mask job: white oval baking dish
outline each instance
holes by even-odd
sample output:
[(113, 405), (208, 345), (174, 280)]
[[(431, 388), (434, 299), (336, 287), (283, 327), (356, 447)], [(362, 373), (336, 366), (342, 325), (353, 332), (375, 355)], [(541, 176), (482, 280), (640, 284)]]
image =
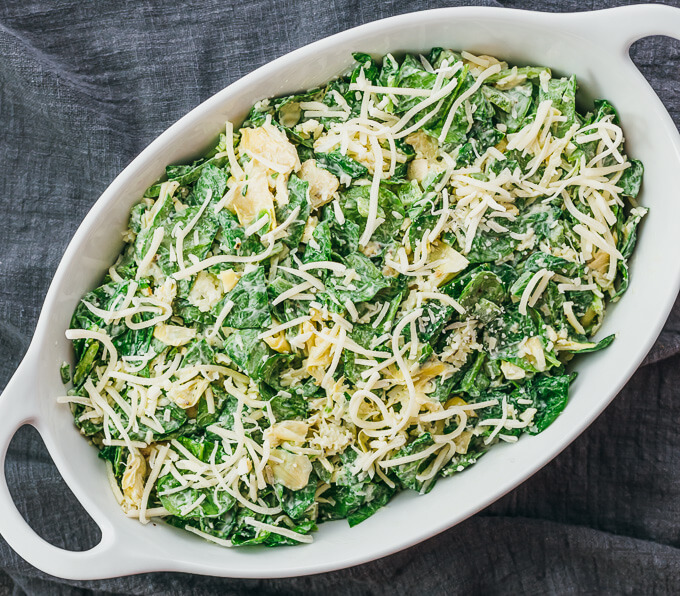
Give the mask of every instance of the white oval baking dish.
[[(156, 139), (119, 175), (97, 201), (74, 236), (51, 283), (30, 349), (0, 399), (0, 533), (23, 558), (45, 572), (68, 579), (92, 579), (163, 570), (235, 577), (281, 577), (324, 572), (373, 560), (417, 543), (464, 520), (517, 486), (558, 454), (598, 416), (635, 371), (662, 328), (680, 287), (680, 136), (662, 104), (629, 58), (630, 43), (644, 36), (659, 34), (680, 38), (680, 10), (661, 5), (640, 5), (596, 12), (559, 15), (490, 8), (450, 8), (403, 15), (365, 25), (316, 42), (265, 65), (204, 102)], [(375, 53), (428, 50), (435, 45), (494, 55), (517, 64), (544, 64), (564, 73), (576, 73), (585, 101), (599, 96), (611, 100), (620, 112), (630, 155), (642, 160), (647, 168), (641, 202), (650, 208), (632, 264), (632, 285), (621, 302), (611, 307), (601, 334), (617, 333), (618, 337), (610, 348), (580, 361), (569, 405), (555, 423), (539, 436), (523, 437), (518, 444), (497, 446), (478, 464), (457, 477), (444, 480), (427, 496), (404, 493), (367, 521), (352, 529), (343, 521), (322, 524), (311, 545), (270, 549), (224, 549), (164, 524), (144, 526), (123, 516), (111, 493), (101, 461), (74, 428), (70, 410), (54, 400), (62, 391), (59, 364), (72, 359), (71, 345), (63, 335), (78, 299), (96, 285), (122, 246), (120, 232), (126, 226), (129, 209), (164, 171), (165, 165), (191, 159), (208, 149), (227, 119), (239, 121), (257, 99), (314, 87), (347, 69), (353, 51)], [(87, 552), (69, 552), (50, 545), (33, 532), (15, 508), (4, 477), (4, 462), (10, 438), (24, 423), (36, 426), (66, 483), (101, 528), (102, 542)]]

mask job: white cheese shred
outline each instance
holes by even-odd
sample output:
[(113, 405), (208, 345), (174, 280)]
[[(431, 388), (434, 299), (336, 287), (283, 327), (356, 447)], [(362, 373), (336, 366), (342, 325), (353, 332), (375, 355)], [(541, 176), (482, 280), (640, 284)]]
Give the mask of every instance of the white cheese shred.
[(260, 530), (280, 535), (301, 543), (313, 543), (313, 537), (309, 535), (301, 534), (290, 529), (284, 528), (256, 520), (251, 517), (244, 518), (244, 522)]

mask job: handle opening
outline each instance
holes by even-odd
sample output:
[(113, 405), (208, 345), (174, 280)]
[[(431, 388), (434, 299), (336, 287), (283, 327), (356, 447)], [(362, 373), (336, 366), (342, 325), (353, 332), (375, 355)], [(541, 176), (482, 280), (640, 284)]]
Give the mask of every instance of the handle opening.
[[(60, 474), (54, 474), (54, 465), (42, 441), (36, 441), (30, 430), (21, 430), (25, 425), (35, 426), (35, 432), (40, 433), (37, 417), (39, 401), (44, 396), (35, 383), (35, 372), (40, 364), (31, 357), (30, 351), (0, 397), (0, 512), (0, 533), (9, 545), (27, 562), (50, 574), (67, 579), (84, 579), (110, 577), (112, 573), (112, 554), (115, 549), (117, 535), (109, 521), (97, 514), (95, 523), (71, 494), (67, 505), (80, 515), (76, 517), (64, 509), (64, 503), (55, 502), (53, 491), (65, 492), (59, 483), (65, 484)], [(26, 515), (26, 508), (41, 511), (50, 509), (55, 523), (48, 528), (46, 537), (40, 536), (44, 531), (42, 526), (33, 529), (29, 523), (32, 515)], [(22, 448), (40, 465), (40, 473), (27, 471), (26, 466), (16, 466), (16, 454), (21, 454)], [(76, 534), (83, 525), (78, 520), (87, 519), (96, 529), (88, 528), (88, 540)], [(8, 486), (8, 477), (13, 484), (18, 475), (20, 479), (20, 490), (16, 491), (18, 506)], [(88, 550), (66, 550), (69, 545), (85, 548), (95, 544)]]
[[(665, 106), (672, 106), (675, 91), (678, 80), (677, 67), (677, 60), (672, 60), (673, 56), (680, 55), (680, 22), (679, 25), (678, 34), (674, 37), (667, 35), (652, 35), (641, 38), (632, 43), (629, 49), (629, 57), (662, 101)], [(664, 72), (664, 78), (672, 84), (666, 85), (658, 85), (658, 71)], [(675, 122), (676, 126), (680, 128), (680, 113), (669, 111)], [(655, 39), (662, 37), (664, 44), (655, 45)], [(670, 46), (671, 52), (665, 53)], [(653, 76), (656, 69), (657, 75)]]
[(44, 540), (53, 546), (71, 552), (87, 551), (97, 546), (102, 540), (102, 533), (100, 528), (76, 498), (57, 470), (40, 434), (30, 425), (25, 425), (19, 428), (9, 443), (4, 470), (9, 492), (18, 511), (33, 531)]

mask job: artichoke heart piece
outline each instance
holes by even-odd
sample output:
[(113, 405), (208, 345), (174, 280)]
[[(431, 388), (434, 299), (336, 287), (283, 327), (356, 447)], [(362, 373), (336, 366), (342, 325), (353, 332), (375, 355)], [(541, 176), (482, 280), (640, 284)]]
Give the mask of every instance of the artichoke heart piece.
[(284, 442), (289, 442), (302, 444), (305, 441), (309, 426), (306, 422), (294, 420), (285, 420), (276, 423), (264, 431), (264, 438), (270, 443), (271, 447), (276, 447)]
[(248, 154), (261, 164), (285, 176), (300, 168), (300, 164), (296, 148), (288, 140), (285, 134), (271, 124), (266, 124), (256, 128), (245, 128), (241, 129), (242, 138), (239, 147), (239, 153)]
[(202, 312), (207, 312), (222, 298), (223, 294), (220, 282), (217, 277), (205, 271), (201, 271), (197, 276), (195, 281), (188, 296), (188, 300), (192, 305), (197, 307)]
[(293, 454), (282, 449), (274, 449), (271, 453), (269, 463), (275, 482), (283, 485), (292, 490), (300, 490), (308, 484), (310, 475), (312, 471), (312, 465), (309, 459), (306, 455), (299, 455)]
[(310, 159), (304, 162), (301, 167), (299, 174), (300, 179), (309, 183), (309, 194), (311, 205), (313, 209), (320, 207), (332, 200), (334, 193), (339, 189), (339, 182), (338, 178), (328, 171), (318, 167), (315, 160)]
[(469, 264), (468, 259), (452, 247), (445, 242), (439, 241), (434, 247), (430, 254), (429, 258), (431, 262), (436, 262), (437, 265), (434, 271), (434, 276), (437, 286), (440, 287), (450, 280), (458, 273), (464, 270)]
[(124, 498), (123, 504), (129, 508), (137, 507), (141, 504), (144, 488), (144, 479), (147, 467), (145, 458), (136, 449), (129, 453), (125, 469), (121, 482)]
[(237, 192), (229, 207), (233, 210), (238, 217), (240, 224), (245, 227), (249, 226), (253, 222), (266, 214), (269, 218), (269, 229), (273, 228), (276, 224), (274, 206), (274, 196), (269, 187), (267, 175), (265, 169), (257, 164), (255, 164), (250, 171), (246, 182), (241, 192)]
[(193, 340), (196, 336), (196, 329), (189, 328), (175, 325), (169, 325), (162, 323), (155, 326), (153, 333), (155, 338), (167, 345), (178, 347), (186, 344)]
[(167, 397), (176, 403), (181, 408), (186, 409), (196, 405), (210, 383), (208, 379), (200, 377), (182, 384), (175, 383), (167, 393)]

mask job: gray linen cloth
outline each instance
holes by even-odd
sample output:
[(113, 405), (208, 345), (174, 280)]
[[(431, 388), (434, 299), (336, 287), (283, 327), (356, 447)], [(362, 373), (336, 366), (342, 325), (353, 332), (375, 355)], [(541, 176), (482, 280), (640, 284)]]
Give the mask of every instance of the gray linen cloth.
[[(4, 387), (28, 346), (47, 287), (70, 237), (100, 193), (133, 157), (179, 117), (226, 85), (272, 59), (319, 38), (376, 19), (411, 11), (465, 2), (391, 0), (361, 3), (357, 0), (259, 0), (147, 1), (10, 0), (0, 3), (0, 373), (0, 388)], [(86, 583), (68, 582), (49, 577), (24, 562), (0, 538), (0, 594), (77, 594), (100, 593), (143, 594), (305, 594), (635, 593), (676, 593), (680, 591), (680, 355), (680, 309), (678, 305), (647, 360), (611, 406), (571, 447), (518, 489), (473, 518), (424, 543), (387, 558), (347, 570), (317, 576), (271, 581), (233, 580), (164, 573)], [(18, 505), (32, 525), (52, 543), (75, 549), (86, 549), (97, 543), (97, 530), (81, 516), (82, 510), (60, 478), (36, 432), (26, 427), (16, 434), (6, 468)], [(680, 43), (666, 38), (649, 38), (636, 43), (631, 54), (675, 119), (680, 124)], [(604, 8), (622, 2), (562, 0), (543, 1), (485, 2), (483, 4), (560, 12)], [(667, 200), (677, 200), (678, 189), (669, 189)]]

